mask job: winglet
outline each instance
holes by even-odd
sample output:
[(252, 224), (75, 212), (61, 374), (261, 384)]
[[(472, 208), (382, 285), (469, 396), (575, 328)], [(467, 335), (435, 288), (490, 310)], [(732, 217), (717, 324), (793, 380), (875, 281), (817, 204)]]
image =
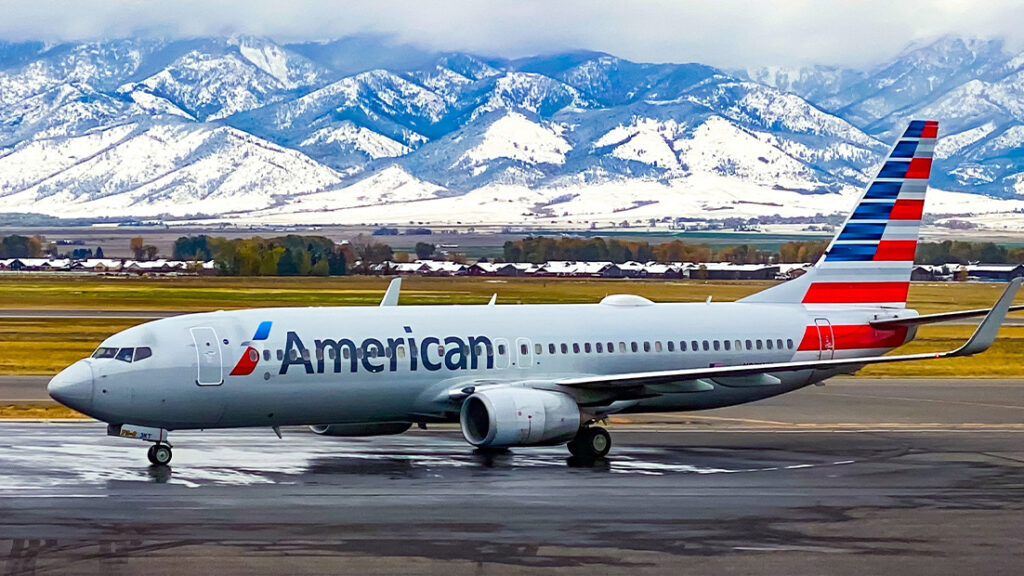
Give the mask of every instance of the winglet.
[(488, 306), (493, 306), (496, 304), (497, 294), (498, 293), (494, 293), (488, 303)]
[(1021, 277), (1011, 280), (998, 301), (984, 318), (972, 336), (964, 345), (950, 353), (949, 356), (967, 356), (976, 354), (987, 350), (993, 343), (1000, 327), (1004, 320), (1019, 289), (1024, 281)]
[(380, 303), (380, 307), (389, 306), (396, 306), (398, 303), (401, 284), (401, 278), (394, 278), (391, 282), (385, 294)]

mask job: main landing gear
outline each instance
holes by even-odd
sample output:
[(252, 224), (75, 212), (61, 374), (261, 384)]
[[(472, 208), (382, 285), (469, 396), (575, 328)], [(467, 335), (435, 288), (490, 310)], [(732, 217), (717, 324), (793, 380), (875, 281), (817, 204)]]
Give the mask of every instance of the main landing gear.
[(611, 447), (611, 439), (609, 434), (604, 428), (597, 426), (584, 426), (579, 431), (576, 437), (567, 444), (568, 449), (573, 456), (584, 459), (595, 459), (603, 457), (608, 453)]
[(163, 466), (168, 464), (172, 458), (172, 451), (169, 445), (157, 443), (150, 447), (147, 452), (147, 456), (151, 464), (158, 466)]

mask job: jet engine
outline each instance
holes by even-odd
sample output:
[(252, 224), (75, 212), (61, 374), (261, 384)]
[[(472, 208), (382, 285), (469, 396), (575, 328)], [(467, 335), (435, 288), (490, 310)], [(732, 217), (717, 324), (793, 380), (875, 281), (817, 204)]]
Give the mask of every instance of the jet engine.
[(498, 388), (474, 393), (463, 401), (460, 416), (461, 429), (466, 440), (473, 445), (483, 447), (504, 447), (562, 443), (575, 437), (580, 427), (580, 412), (576, 403), (570, 396), (556, 392), (523, 388)]
[(360, 436), (394, 435), (403, 433), (411, 427), (411, 423), (407, 422), (377, 422), (373, 423), (356, 423), (321, 425), (316, 425), (310, 426), (311, 430), (318, 435), (359, 437)]

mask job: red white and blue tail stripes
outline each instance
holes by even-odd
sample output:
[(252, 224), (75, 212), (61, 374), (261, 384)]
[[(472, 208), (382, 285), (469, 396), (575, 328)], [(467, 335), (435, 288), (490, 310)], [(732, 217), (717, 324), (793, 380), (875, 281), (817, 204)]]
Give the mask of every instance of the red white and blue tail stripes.
[(822, 304), (864, 305), (904, 307), (918, 239), (927, 186), (938, 129), (938, 121), (911, 121), (890, 152), (876, 176), (864, 191), (855, 208), (816, 266), (797, 281), (791, 282), (755, 295), (745, 300), (755, 302), (798, 302), (817, 305)]

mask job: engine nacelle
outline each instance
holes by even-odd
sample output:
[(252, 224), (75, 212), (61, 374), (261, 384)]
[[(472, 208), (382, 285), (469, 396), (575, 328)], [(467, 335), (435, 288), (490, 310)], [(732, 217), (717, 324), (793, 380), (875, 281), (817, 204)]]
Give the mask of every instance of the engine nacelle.
[(363, 436), (393, 435), (403, 433), (411, 427), (411, 423), (407, 422), (385, 422), (383, 423), (362, 423), (346, 424), (314, 425), (309, 427), (313, 432), (319, 435), (356, 437)]
[(497, 388), (474, 393), (463, 401), (460, 416), (461, 429), (466, 440), (475, 446), (494, 447), (523, 446), (545, 444), (555, 444), (571, 440), (578, 432), (581, 420), (579, 408), (570, 396), (556, 392), (523, 388)]

